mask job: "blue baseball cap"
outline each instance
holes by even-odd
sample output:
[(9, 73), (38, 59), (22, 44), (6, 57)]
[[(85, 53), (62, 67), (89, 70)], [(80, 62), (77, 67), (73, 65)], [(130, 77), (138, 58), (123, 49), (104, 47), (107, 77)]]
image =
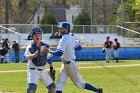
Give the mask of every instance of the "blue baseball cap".
[(61, 28), (70, 29), (71, 27), (70, 23), (68, 22), (61, 22), (59, 26), (57, 27)]
[(42, 34), (42, 30), (43, 29), (36, 27), (32, 29), (32, 35), (37, 34)]

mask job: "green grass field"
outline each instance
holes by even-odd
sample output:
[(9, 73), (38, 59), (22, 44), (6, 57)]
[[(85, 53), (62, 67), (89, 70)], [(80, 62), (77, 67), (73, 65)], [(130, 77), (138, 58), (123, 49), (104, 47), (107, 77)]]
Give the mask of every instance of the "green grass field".
[[(113, 63), (115, 62), (109, 63), (104, 63), (104, 61), (80, 61), (79, 64), (79, 70), (84, 80), (89, 83), (93, 85), (98, 87), (102, 87), (104, 89), (104, 93), (140, 93), (140, 60), (121, 60), (120, 63)], [(4, 64), (0, 64), (0, 92), (5, 92), (22, 93), (26, 93), (27, 85), (27, 73), (26, 71), (20, 72), (3, 72), (1, 71), (20, 70), (27, 70), (27, 66), (26, 63), (8, 63)], [(76, 88), (74, 84), (69, 79), (64, 89), (64, 92), (62, 93), (93, 93), (93, 92), (81, 89)], [(36, 93), (46, 93), (47, 90), (46, 89), (42, 83), (38, 82), (38, 86), (37, 91)], [(55, 68), (60, 68), (61, 64), (61, 62), (55, 62), (54, 65)], [(139, 66), (131, 66), (119, 67), (119, 66), (124, 65), (132, 65), (134, 64), (139, 64)], [(56, 78), (58, 77), (59, 71), (58, 69), (56, 73)], [(116, 66), (118, 65), (118, 67), (112, 67), (108, 68), (105, 66)], [(80, 68), (82, 67), (91, 67), (89, 68)], [(93, 67), (97, 67), (97, 68), (91, 68)], [(101, 67), (102, 65), (102, 68), (98, 68), (99, 67)], [(57, 79), (56, 82), (57, 84)]]

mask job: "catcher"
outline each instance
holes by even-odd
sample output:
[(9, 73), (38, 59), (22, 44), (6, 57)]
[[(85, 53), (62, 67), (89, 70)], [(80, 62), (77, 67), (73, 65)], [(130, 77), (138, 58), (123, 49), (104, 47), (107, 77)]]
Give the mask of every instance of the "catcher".
[(28, 64), (28, 84), (27, 93), (36, 93), (37, 85), (38, 80), (40, 80), (45, 86), (48, 90), (48, 93), (55, 93), (56, 84), (55, 86), (55, 84), (46, 70), (46, 63), (50, 64), (50, 67), (52, 71), (49, 72), (52, 72), (53, 70), (53, 68), (51, 58), (52, 56), (46, 53), (45, 49), (50, 47), (49, 46), (49, 45), (42, 42), (41, 43), (42, 35), (42, 30), (39, 28), (33, 28), (32, 31), (32, 36), (33, 42), (29, 45), (27, 47), (24, 55), (25, 57), (28, 61), (27, 66)]

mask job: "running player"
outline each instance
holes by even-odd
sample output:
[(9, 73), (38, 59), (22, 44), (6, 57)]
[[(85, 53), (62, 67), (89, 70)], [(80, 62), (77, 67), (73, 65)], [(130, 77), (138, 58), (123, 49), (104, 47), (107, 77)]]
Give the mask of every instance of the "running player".
[(71, 27), (70, 23), (66, 22), (62, 22), (58, 27), (59, 27), (59, 31), (62, 36), (62, 38), (60, 40), (56, 51), (54, 51), (48, 50), (48, 53), (50, 53), (56, 56), (61, 56), (61, 60), (63, 61), (58, 79), (58, 85), (56, 91), (56, 93), (62, 93), (64, 87), (67, 81), (68, 77), (72, 80), (72, 81), (78, 88), (85, 89), (93, 91), (97, 93), (103, 93), (102, 89), (100, 87), (99, 89), (85, 82), (82, 78), (78, 70), (78, 64), (76, 60), (75, 51), (78, 51), (82, 49), (82, 45), (81, 47), (79, 40), (78, 42), (74, 37), (69, 34), (70, 33), (70, 29)]

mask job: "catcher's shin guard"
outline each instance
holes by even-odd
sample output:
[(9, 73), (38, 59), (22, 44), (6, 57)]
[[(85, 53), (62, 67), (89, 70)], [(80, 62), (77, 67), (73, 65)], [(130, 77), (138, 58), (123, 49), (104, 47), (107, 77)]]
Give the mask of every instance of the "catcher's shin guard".
[(29, 89), (28, 87), (27, 92), (28, 93), (35, 93), (36, 91), (36, 89)]
[(47, 87), (48, 89), (48, 93), (55, 93), (56, 91), (56, 86), (54, 82), (52, 83)]
[(36, 91), (37, 85), (33, 83), (29, 83), (28, 86), (27, 93), (35, 93)]

